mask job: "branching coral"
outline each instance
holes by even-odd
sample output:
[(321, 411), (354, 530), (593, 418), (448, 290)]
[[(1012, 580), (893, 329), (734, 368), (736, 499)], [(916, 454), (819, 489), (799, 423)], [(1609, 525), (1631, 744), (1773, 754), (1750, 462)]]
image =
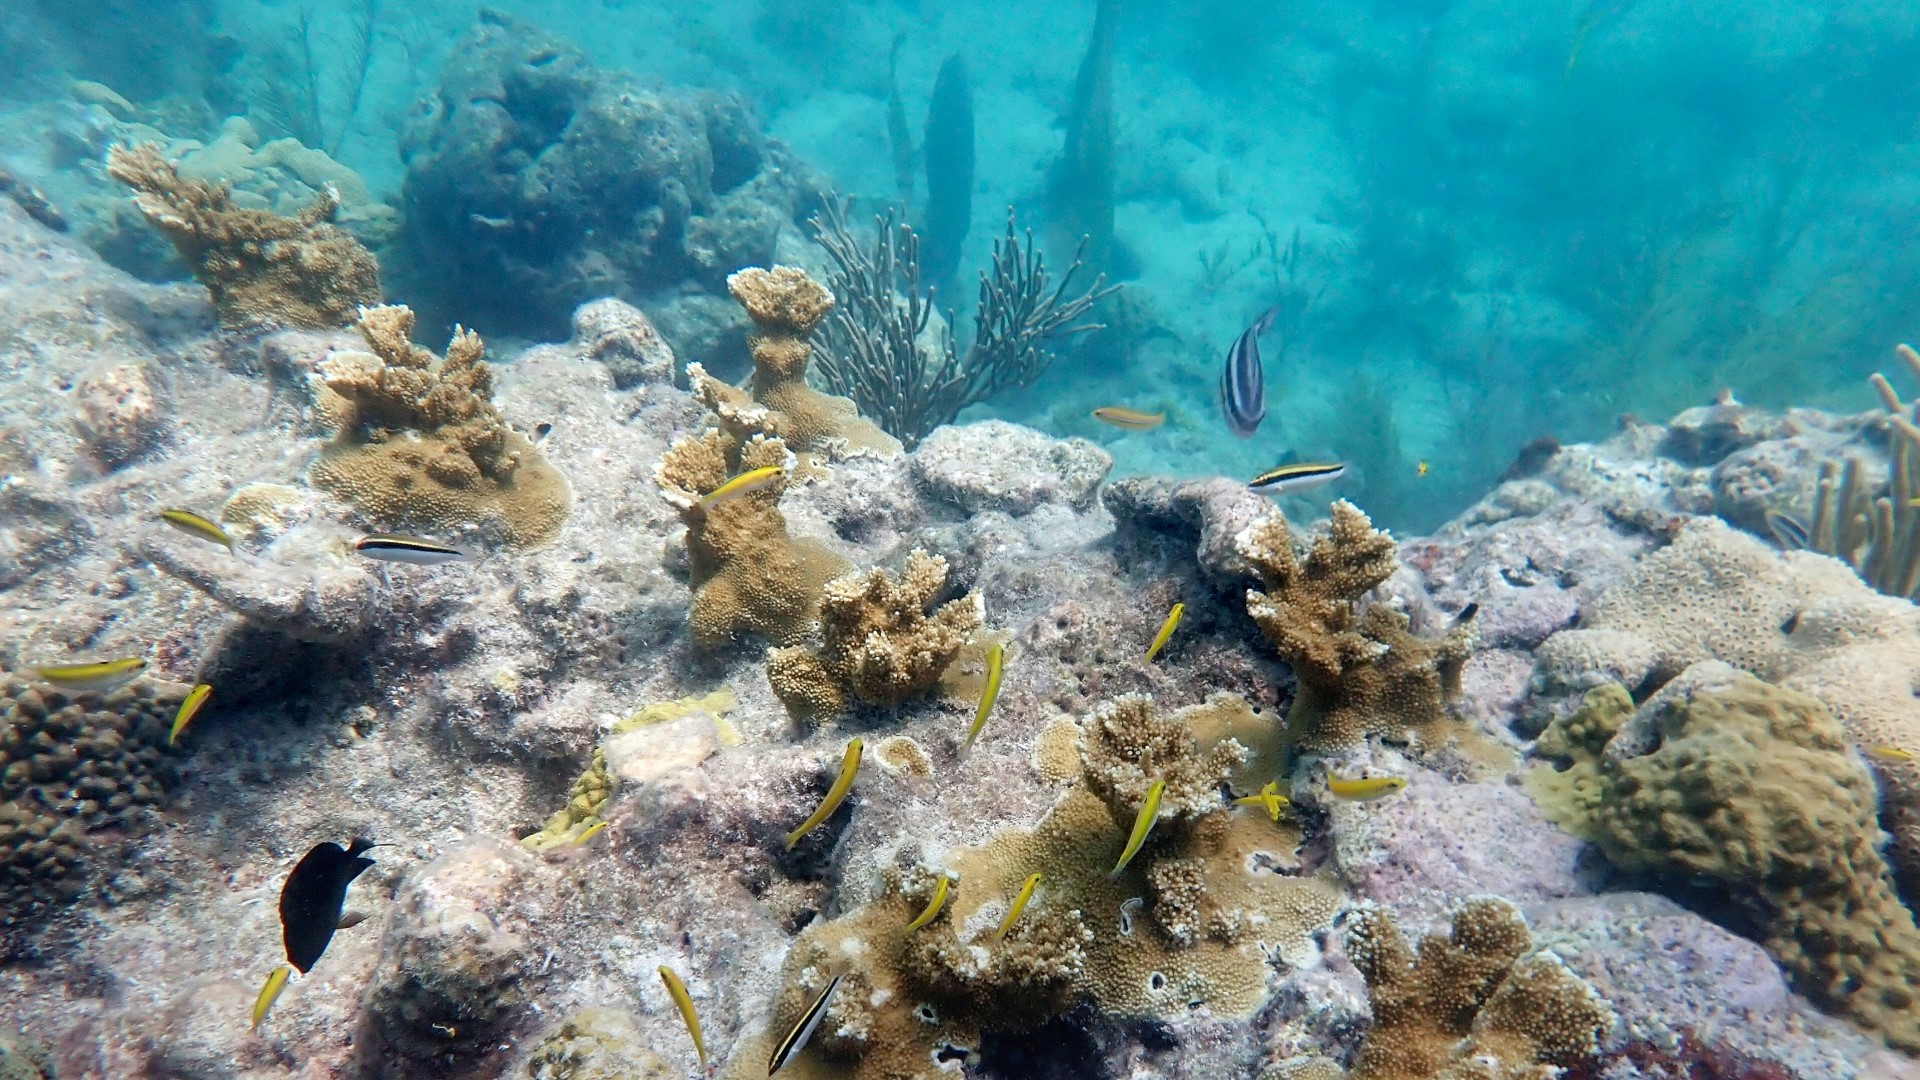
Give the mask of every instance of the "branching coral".
[(821, 609), (822, 649), (791, 647), (770, 649), (767, 658), (769, 680), (791, 713), (804, 720), (812, 721), (842, 709), (848, 697), (871, 704), (894, 706), (932, 690), (980, 622), (979, 605), (969, 596), (934, 606), (946, 582), (947, 564), (944, 558), (915, 549), (898, 578), (882, 569), (842, 576), (826, 584)]
[(364, 308), (356, 325), (371, 352), (337, 352), (322, 364), (319, 412), (338, 425), (338, 437), (311, 469), (311, 478), (318, 487), (345, 498), (376, 526), (447, 530), (476, 525), (492, 527), (510, 544), (529, 547), (551, 539), (564, 523), (571, 498), (567, 483), (524, 437), (512, 431), (491, 402), (492, 378), (478, 334), (457, 329), (442, 360), (411, 342), (414, 314), (404, 306)]
[(223, 326), (249, 330), (278, 326), (306, 329), (335, 329), (350, 323), (358, 306), (378, 303), (380, 296), (378, 266), (371, 254), (347, 233), (329, 224), (340, 202), (330, 188), (318, 202), (296, 216), (286, 217), (234, 205), (229, 187), (182, 178), (153, 143), (114, 149), (108, 155), (109, 174), (136, 190), (135, 203), (148, 220), (166, 234), (209, 291)]
[(1434, 640), (1410, 634), (1407, 617), (1379, 603), (1361, 608), (1362, 599), (1397, 569), (1393, 542), (1390, 536), (1374, 529), (1364, 513), (1344, 500), (1333, 503), (1329, 531), (1314, 540), (1303, 560), (1294, 550), (1292, 529), (1278, 512), (1248, 527), (1238, 544), (1263, 586), (1247, 593), (1248, 613), (1294, 671), (1299, 686), (1287, 720), (1295, 747), (1314, 752), (1354, 746), (1370, 735), (1434, 745), (1448, 736), (1444, 703), (1458, 693), (1461, 668), (1472, 650), (1470, 626), (1461, 626)]
[(1715, 882), (1726, 899), (1746, 906), (1765, 944), (1809, 996), (1847, 1014), (1904, 1050), (1920, 1050), (1920, 931), (1895, 891), (1889, 869), (1878, 849), (1877, 795), (1872, 777), (1849, 750), (1845, 733), (1820, 701), (1708, 662), (1691, 668), (1635, 713), (1624, 690), (1595, 691), (1576, 716), (1556, 723), (1541, 742), (1572, 759), (1571, 780), (1528, 783), (1549, 815), (1595, 841), (1621, 868)]
[(1375, 1019), (1349, 1075), (1350, 1080), (1549, 1080), (1562, 1068), (1594, 1055), (1615, 1018), (1611, 1008), (1551, 952), (1534, 952), (1526, 924), (1512, 904), (1495, 897), (1474, 897), (1456, 909), (1450, 936), (1429, 935), (1413, 953), (1384, 909), (1364, 908), (1350, 916), (1345, 936), (1346, 952), (1367, 982)]

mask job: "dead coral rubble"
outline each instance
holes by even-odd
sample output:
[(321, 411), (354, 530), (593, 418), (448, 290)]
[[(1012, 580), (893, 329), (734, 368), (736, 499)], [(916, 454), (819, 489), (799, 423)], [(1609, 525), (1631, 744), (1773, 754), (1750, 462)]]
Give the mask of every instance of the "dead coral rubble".
[(250, 331), (279, 327), (320, 330), (340, 328), (352, 322), (358, 307), (380, 301), (379, 269), (372, 255), (352, 236), (329, 223), (340, 204), (338, 195), (329, 187), (317, 202), (293, 218), (235, 206), (229, 186), (184, 179), (153, 143), (130, 148), (116, 147), (108, 155), (109, 174), (136, 190), (135, 203), (145, 217), (166, 234), (210, 294), (223, 327)]
[(1332, 504), (1329, 532), (1314, 539), (1303, 560), (1295, 551), (1293, 533), (1285, 518), (1276, 512), (1249, 527), (1239, 540), (1240, 551), (1260, 578), (1263, 587), (1247, 592), (1248, 613), (1297, 675), (1299, 689), (1287, 719), (1295, 747), (1322, 752), (1354, 746), (1371, 735), (1431, 747), (1446, 738), (1445, 702), (1458, 694), (1462, 666), (1471, 653), (1471, 628), (1463, 625), (1436, 639), (1413, 636), (1404, 615), (1382, 604), (1361, 605), (1363, 598), (1397, 570), (1392, 537), (1374, 529), (1364, 513), (1342, 499)]

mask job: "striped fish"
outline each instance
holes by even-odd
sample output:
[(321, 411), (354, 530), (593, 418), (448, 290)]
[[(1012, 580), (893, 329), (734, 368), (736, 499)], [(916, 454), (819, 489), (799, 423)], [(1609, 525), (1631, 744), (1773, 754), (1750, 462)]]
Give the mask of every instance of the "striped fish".
[(772, 1077), (793, 1060), (805, 1046), (826, 1014), (827, 1008), (844, 975), (835, 975), (815, 999), (773, 1051), (768, 1064), (768, 1077)]
[(1093, 409), (1091, 415), (1096, 419), (1113, 426), (1131, 430), (1148, 430), (1159, 427), (1165, 422), (1166, 412), (1149, 413), (1117, 406), (1107, 406)]
[(1238, 437), (1249, 438), (1255, 433), (1266, 413), (1264, 402), (1264, 377), (1257, 338), (1268, 329), (1283, 309), (1277, 305), (1262, 313), (1235, 341), (1229, 350), (1220, 380), (1219, 395), (1223, 416), (1230, 431)]
[(354, 549), (363, 556), (376, 560), (421, 565), (431, 565), (468, 558), (468, 553), (463, 549), (435, 541), (417, 537), (387, 534), (371, 534), (355, 542)]
[(1262, 473), (1249, 482), (1251, 489), (1266, 494), (1280, 494), (1305, 490), (1332, 482), (1345, 474), (1347, 467), (1345, 463), (1296, 463), (1280, 466)]

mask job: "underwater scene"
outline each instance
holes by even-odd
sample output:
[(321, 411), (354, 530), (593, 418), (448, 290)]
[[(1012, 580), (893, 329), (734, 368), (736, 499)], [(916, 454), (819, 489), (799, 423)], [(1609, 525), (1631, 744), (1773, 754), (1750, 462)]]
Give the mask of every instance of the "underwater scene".
[(0, 7), (0, 1080), (1920, 1080), (1920, 351), (1920, 142), (1920, 5), (1890, 0), (1186, 0), (717, 0), (9, 0)]

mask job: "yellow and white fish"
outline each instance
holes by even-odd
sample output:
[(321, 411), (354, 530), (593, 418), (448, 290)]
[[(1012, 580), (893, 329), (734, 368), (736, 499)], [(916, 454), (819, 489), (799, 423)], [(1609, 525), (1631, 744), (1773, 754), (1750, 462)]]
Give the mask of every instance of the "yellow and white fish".
[(1167, 415), (1164, 411), (1152, 414), (1122, 407), (1109, 406), (1094, 409), (1090, 415), (1110, 425), (1129, 430), (1149, 430), (1161, 426), (1165, 421)]
[(1004, 663), (1004, 646), (997, 641), (989, 646), (986, 658), (986, 681), (979, 705), (962, 750), (963, 754), (968, 752), (982, 730), (998, 694), (1002, 682)]
[(782, 466), (767, 466), (740, 473), (732, 477), (710, 492), (701, 497), (697, 505), (703, 510), (710, 510), (717, 506), (754, 492), (762, 490), (784, 479), (788, 471)]
[(1184, 612), (1184, 603), (1177, 602), (1172, 607), (1145, 654), (1142, 663), (1151, 664), (1156, 656), (1170, 639), (1182, 619)]
[(199, 514), (183, 509), (164, 509), (160, 516), (165, 523), (186, 534), (225, 547), (231, 554), (235, 546), (233, 539), (222, 527)]
[(785, 848), (791, 851), (801, 839), (829, 818), (850, 793), (860, 766), (863, 749), (863, 741), (857, 737), (849, 741), (844, 754), (841, 770), (821, 803), (811, 816), (785, 837)]
[(1108, 874), (1109, 879), (1117, 879), (1141, 849), (1157, 820), (1159, 809), (1166, 785), (1164, 780), (1155, 780), (1146, 793), (1125, 847), (1113, 869)]
[(1374, 801), (1386, 797), (1404, 789), (1408, 785), (1404, 777), (1391, 776), (1348, 778), (1330, 774), (1327, 779), (1329, 793), (1343, 800), (1361, 802)]
[(213, 689), (209, 684), (198, 684), (192, 688), (179, 707), (169, 733), (168, 744), (173, 745), (179, 735), (194, 718), (204, 705)]
[(92, 663), (43, 666), (35, 668), (37, 675), (45, 681), (64, 690), (109, 692), (136, 679), (146, 670), (148, 663), (144, 658), (133, 657)]

